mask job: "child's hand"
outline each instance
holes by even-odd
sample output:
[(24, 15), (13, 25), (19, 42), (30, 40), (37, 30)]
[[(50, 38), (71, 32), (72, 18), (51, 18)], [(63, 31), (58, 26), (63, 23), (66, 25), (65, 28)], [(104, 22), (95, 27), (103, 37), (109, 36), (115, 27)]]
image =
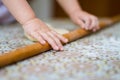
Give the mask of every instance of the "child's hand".
[(24, 30), (27, 34), (36, 39), (42, 44), (45, 44), (46, 42), (46, 41), (51, 45), (54, 50), (63, 50), (63, 45), (62, 47), (61, 41), (65, 43), (68, 41), (68, 40), (61, 35), (54, 31), (53, 31), (47, 27), (47, 25), (43, 23), (43, 22), (36, 18), (34, 19), (29, 21), (24, 24), (23, 25)]
[(80, 27), (87, 30), (91, 30), (95, 32), (95, 31), (99, 29), (99, 22), (97, 18), (97, 17), (94, 16), (84, 11), (77, 11), (73, 13), (70, 15), (70, 16), (74, 23), (80, 26), (82, 26)]

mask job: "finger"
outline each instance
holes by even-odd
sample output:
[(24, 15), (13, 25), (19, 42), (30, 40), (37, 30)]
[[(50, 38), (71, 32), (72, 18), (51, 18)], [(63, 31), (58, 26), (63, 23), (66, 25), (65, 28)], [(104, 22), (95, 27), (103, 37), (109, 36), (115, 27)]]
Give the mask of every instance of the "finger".
[(99, 28), (99, 23), (100, 22), (96, 21), (96, 26), (95, 26), (93, 31), (96, 32), (100, 27)]
[(84, 19), (85, 23), (85, 28), (86, 30), (90, 30), (91, 21), (90, 18), (86, 18)]
[(50, 32), (46, 33), (53, 39), (54, 39), (55, 43), (56, 41), (57, 46), (59, 46), (60, 50), (63, 50), (63, 47), (60, 41), (53, 33)]
[(77, 20), (77, 25), (78, 25), (83, 29), (85, 29), (85, 23), (80, 19)]
[(93, 27), (93, 32), (95, 32), (99, 29), (96, 27), (94, 29)]
[(95, 32), (100, 29), (98, 25), (94, 28), (93, 29), (94, 33)]
[(42, 39), (43, 37), (45, 41), (46, 40), (51, 46), (54, 50), (59, 50), (59, 48), (54, 40), (45, 33), (43, 32), (39, 32), (42, 37)]
[(93, 29), (96, 30), (97, 28), (97, 24), (98, 24), (96, 19), (93, 17), (91, 17), (91, 26), (90, 24), (92, 31)]
[(99, 30), (100, 29), (99, 22), (97, 19), (97, 30)]
[(31, 34), (33, 37), (34, 38), (38, 40), (41, 44), (45, 44), (47, 42), (43, 39), (42, 39), (41, 35), (38, 35), (40, 34), (36, 32), (32, 32)]
[(97, 18), (93, 18), (93, 24), (94, 22), (93, 27), (94, 31), (93, 29), (94, 32), (99, 29), (99, 22)]
[(59, 38), (62, 42), (67, 43), (68, 41), (68, 39), (66, 38), (54, 31), (50, 31), (57, 37), (58, 37), (58, 40)]

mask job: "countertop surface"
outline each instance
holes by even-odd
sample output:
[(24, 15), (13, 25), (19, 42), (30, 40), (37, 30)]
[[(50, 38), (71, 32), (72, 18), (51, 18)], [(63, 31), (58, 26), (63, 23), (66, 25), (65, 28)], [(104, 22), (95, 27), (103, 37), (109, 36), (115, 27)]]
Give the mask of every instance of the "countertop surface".
[[(120, 23), (117, 23), (107, 28), (89, 36), (87, 36), (81, 39), (79, 39), (64, 46), (64, 51), (59, 51), (61, 52), (51, 50), (43, 53), (39, 55), (33, 57), (17, 63), (6, 67), (1, 69), (0, 70), (0, 80), (120, 80), (120, 31)], [(34, 43), (30, 41), (24, 36), (23, 31), (23, 30), (19, 24), (11, 24), (13, 25), (5, 26), (0, 26), (0, 50), (1, 56), (4, 52), (8, 52), (11, 50), (31, 44), (33, 44)], [(70, 22), (61, 20), (63, 21), (49, 21), (47, 22), (53, 26), (67, 28), (71, 30), (77, 27)]]

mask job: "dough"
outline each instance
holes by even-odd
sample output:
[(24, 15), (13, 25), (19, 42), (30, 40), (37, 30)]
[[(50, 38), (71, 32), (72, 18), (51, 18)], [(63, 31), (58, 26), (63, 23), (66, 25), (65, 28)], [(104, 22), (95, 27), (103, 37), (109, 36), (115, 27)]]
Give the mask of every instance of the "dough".
[[(67, 29), (55, 28), (48, 24), (47, 24), (49, 28), (59, 33), (60, 34), (64, 34), (69, 32)], [(37, 40), (33, 38), (26, 33), (24, 33), (27, 38), (32, 41), (37, 41)]]

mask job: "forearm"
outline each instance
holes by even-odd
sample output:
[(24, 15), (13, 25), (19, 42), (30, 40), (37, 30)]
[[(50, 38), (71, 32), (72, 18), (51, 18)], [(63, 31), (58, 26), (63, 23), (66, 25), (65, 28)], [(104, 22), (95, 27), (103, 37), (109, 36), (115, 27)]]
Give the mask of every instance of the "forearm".
[(82, 10), (82, 9), (79, 4), (78, 1), (79, 0), (57, 0), (58, 2), (66, 12), (69, 16), (70, 15), (76, 11), (81, 10)]
[(19, 23), (23, 24), (30, 20), (35, 18), (36, 17), (35, 14), (32, 9), (29, 5), (26, 0), (2, 0), (3, 2), (9, 10)]

